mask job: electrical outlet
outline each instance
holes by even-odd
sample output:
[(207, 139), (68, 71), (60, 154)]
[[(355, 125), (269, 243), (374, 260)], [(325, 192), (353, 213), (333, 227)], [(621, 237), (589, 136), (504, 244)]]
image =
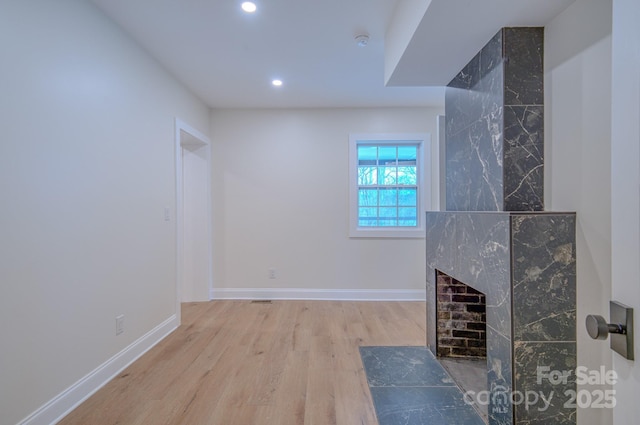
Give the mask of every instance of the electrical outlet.
[(271, 279), (276, 279), (276, 270), (274, 268), (270, 268), (268, 271), (268, 278)]
[(119, 335), (123, 333), (124, 331), (124, 315), (120, 315), (116, 317), (116, 335)]

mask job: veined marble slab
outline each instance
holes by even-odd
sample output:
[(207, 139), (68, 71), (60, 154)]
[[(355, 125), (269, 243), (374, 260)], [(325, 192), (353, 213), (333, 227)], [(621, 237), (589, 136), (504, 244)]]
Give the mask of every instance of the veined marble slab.
[(465, 401), (464, 394), (431, 352), (425, 347), (416, 347), (404, 346), (398, 347), (376, 346), (359, 348), (373, 401), (379, 425), (420, 425), (427, 424), (450, 425), (485, 425), (484, 421), (471, 405)]

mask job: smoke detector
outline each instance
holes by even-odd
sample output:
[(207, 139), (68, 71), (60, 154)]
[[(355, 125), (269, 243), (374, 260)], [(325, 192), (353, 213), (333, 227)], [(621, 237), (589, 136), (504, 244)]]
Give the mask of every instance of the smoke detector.
[(369, 35), (365, 34), (355, 35), (355, 40), (356, 44), (360, 47), (366, 47), (369, 41)]

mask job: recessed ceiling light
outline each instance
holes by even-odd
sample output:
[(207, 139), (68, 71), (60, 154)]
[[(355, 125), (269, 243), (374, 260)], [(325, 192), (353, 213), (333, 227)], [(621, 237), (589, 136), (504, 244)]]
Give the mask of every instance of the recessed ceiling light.
[(252, 13), (256, 11), (257, 8), (255, 3), (254, 2), (246, 1), (241, 4), (241, 8), (246, 12), (248, 13)]
[(283, 85), (283, 81), (279, 79), (275, 79), (273, 80), (272, 81), (272, 85), (278, 87)]

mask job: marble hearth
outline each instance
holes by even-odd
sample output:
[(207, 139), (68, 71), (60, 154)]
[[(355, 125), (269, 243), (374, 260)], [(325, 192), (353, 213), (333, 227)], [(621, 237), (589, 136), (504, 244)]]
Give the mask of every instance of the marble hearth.
[[(436, 271), (440, 271), (486, 294), (487, 360), (488, 388), (492, 395), (488, 409), (490, 424), (527, 424), (536, 423), (575, 424), (575, 409), (565, 408), (567, 397), (564, 393), (569, 389), (575, 389), (575, 382), (571, 379), (565, 384), (551, 385), (548, 381), (537, 382), (537, 366), (548, 366), (552, 370), (574, 370), (576, 366), (575, 338), (576, 332), (575, 318), (576, 276), (575, 251), (575, 213), (528, 212), (427, 212), (427, 323), (436, 324), (435, 310)], [(529, 391), (554, 395), (551, 405), (544, 411), (538, 410), (544, 405), (532, 406), (510, 402), (507, 397)], [(436, 354), (437, 348), (435, 326), (430, 326), (427, 338), (429, 348)]]

